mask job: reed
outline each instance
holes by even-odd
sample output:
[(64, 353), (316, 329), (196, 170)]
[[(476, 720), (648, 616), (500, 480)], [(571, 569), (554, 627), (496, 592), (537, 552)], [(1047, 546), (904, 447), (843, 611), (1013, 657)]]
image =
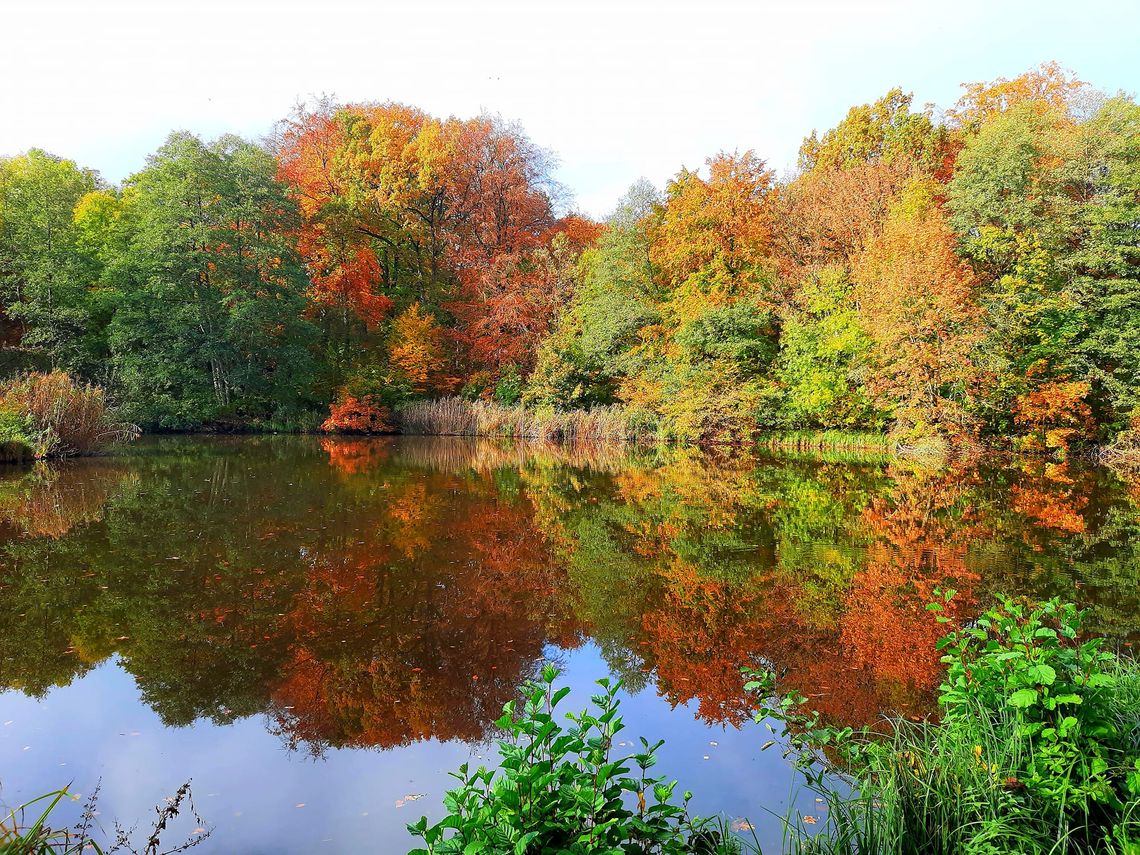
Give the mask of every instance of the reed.
[(112, 415), (103, 389), (77, 382), (65, 372), (54, 371), (50, 373), (33, 373), (8, 381), (0, 387), (0, 410), (20, 416), (24, 421), (26, 438), (34, 458), (74, 456), (99, 453), (117, 444), (132, 440), (138, 436), (139, 430), (135, 425), (118, 421)]
[(396, 414), (398, 430), (403, 434), (433, 436), (501, 437), (552, 442), (571, 442), (630, 441), (654, 435), (655, 427), (651, 420), (640, 419), (631, 411), (617, 405), (596, 407), (586, 410), (529, 409), (520, 405), (507, 406), (487, 401), (470, 401), (457, 397), (413, 402), (402, 407)]

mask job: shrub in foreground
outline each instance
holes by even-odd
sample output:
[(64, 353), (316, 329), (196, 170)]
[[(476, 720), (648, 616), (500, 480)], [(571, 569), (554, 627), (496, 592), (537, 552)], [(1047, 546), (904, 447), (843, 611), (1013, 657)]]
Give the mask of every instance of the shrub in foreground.
[(621, 682), (599, 681), (602, 692), (593, 696), (594, 710), (567, 714), (568, 728), (555, 719), (556, 709), (570, 689), (555, 687), (558, 670), (547, 664), (538, 682), (526, 685), (521, 706), (508, 702), (497, 725), (508, 733), (499, 743), (500, 770), (477, 769), (473, 773), (465, 763), (454, 776), (461, 784), (444, 797), (449, 816), (430, 827), (425, 816), (408, 829), (428, 845), (412, 855), (446, 855), (450, 853), (493, 853), (589, 855), (636, 853), (665, 855), (737, 853), (740, 849), (710, 821), (689, 817), (685, 806), (691, 794), (685, 793), (680, 806), (673, 803), (676, 783), (649, 775), (659, 745), (641, 741), (641, 751), (625, 756), (613, 757), (615, 736), (624, 729), (616, 696)]
[[(940, 642), (947, 671), (940, 695), (940, 719), (935, 722), (892, 721), (890, 734), (821, 727), (817, 717), (801, 712), (799, 696), (765, 704), (760, 716), (783, 721), (797, 762), (828, 807), (826, 824), (810, 836), (797, 818), (787, 822), (792, 852), (861, 855), (996, 855), (1000, 853), (1110, 853), (1128, 855), (1140, 854), (1140, 667), (1102, 649), (1104, 640), (1081, 638), (1082, 611), (1054, 600), (1034, 605), (1006, 600), (970, 625), (956, 629)], [(771, 674), (749, 686), (767, 693), (773, 686)]]
[[(32, 373), (6, 382), (0, 388), (0, 424), (6, 432), (5, 441), (26, 444), (30, 456), (40, 458), (96, 454), (116, 444), (134, 439), (139, 433), (137, 426), (116, 420), (111, 413), (103, 390), (99, 387), (78, 383), (66, 372), (54, 371), (50, 373)], [(17, 425), (22, 419), (22, 428)]]

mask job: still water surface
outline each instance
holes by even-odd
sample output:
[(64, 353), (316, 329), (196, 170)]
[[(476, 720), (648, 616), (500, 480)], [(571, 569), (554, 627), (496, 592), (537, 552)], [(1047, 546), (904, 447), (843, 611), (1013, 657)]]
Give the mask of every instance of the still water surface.
[(933, 644), (941, 630), (923, 606), (938, 585), (956, 587), (959, 615), (967, 618), (999, 591), (1074, 599), (1092, 608), (1092, 629), (1124, 640), (1140, 631), (1140, 490), (1108, 472), (1030, 462), (948, 466), (883, 460), (740, 455), (722, 460), (687, 451), (541, 449), (458, 439), (183, 438), (148, 438), (118, 457), (0, 471), (0, 804), (13, 805), (66, 784), (85, 795), (101, 780), (100, 821), (147, 819), (152, 806), (191, 778), (197, 808), (214, 832), (198, 852), (406, 851), (411, 841), (403, 827), (424, 813), (438, 819), (451, 768), (491, 754), (492, 723), (519, 683), (546, 661), (558, 661), (579, 705), (598, 677), (621, 676), (628, 734), (666, 738), (660, 769), (696, 792), (695, 811), (750, 818), (764, 843), (774, 844), (790, 797), (811, 814), (811, 794), (792, 795), (792, 777), (778, 750), (760, 751), (769, 734), (751, 722), (739, 666), (774, 667), (834, 723), (868, 724), (887, 711), (919, 716), (931, 707), (939, 675)]

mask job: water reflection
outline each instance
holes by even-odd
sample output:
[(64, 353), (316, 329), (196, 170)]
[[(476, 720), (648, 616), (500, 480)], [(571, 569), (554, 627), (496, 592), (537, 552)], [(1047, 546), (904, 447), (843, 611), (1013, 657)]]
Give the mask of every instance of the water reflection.
[(631, 689), (648, 688), (690, 720), (737, 725), (749, 718), (739, 668), (749, 663), (775, 666), (831, 720), (855, 724), (873, 721), (886, 709), (917, 715), (929, 708), (939, 673), (933, 643), (941, 631), (924, 606), (938, 585), (959, 589), (954, 608), (967, 617), (997, 591), (1070, 597), (1093, 607), (1093, 629), (1123, 638), (1140, 630), (1140, 515), (1136, 487), (1107, 471), (1042, 464), (924, 466), (900, 461), (748, 456), (717, 460), (686, 450), (532, 447), (449, 439), (151, 439), (129, 456), (7, 472), (0, 480), (0, 592), (0, 681), (37, 698), (115, 656), (165, 725), (224, 724), (261, 713), (286, 746), (318, 754), (332, 748), (389, 748), (428, 739), (479, 741), (517, 685), (553, 647), (568, 652), (590, 639)]

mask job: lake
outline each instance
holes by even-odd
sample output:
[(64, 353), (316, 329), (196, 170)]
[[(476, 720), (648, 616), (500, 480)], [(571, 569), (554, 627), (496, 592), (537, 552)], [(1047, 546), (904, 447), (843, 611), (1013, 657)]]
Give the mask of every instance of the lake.
[(762, 842), (777, 843), (789, 798), (810, 814), (812, 794), (797, 791), (778, 746), (762, 752), (769, 732), (752, 721), (740, 668), (773, 667), (832, 723), (871, 724), (887, 711), (918, 717), (930, 710), (938, 690), (937, 625), (924, 607), (938, 587), (954, 587), (957, 616), (971, 617), (999, 592), (1070, 598), (1091, 608), (1089, 628), (1127, 645), (1140, 629), (1140, 490), (1106, 470), (1024, 460), (951, 465), (868, 457), (743, 454), (713, 457), (692, 450), (540, 447), (448, 438), (148, 437), (118, 456), (0, 471), (0, 803), (10, 806), (67, 784), (84, 796), (100, 784), (99, 821), (147, 821), (154, 805), (191, 779), (196, 808), (213, 833), (196, 852), (406, 851), (413, 842), (403, 827), (423, 814), (438, 819), (450, 769), (493, 756), (493, 722), (522, 681), (553, 660), (580, 706), (596, 678), (621, 677), (628, 742), (640, 735), (665, 738), (659, 768), (695, 792), (694, 811), (750, 818)]

